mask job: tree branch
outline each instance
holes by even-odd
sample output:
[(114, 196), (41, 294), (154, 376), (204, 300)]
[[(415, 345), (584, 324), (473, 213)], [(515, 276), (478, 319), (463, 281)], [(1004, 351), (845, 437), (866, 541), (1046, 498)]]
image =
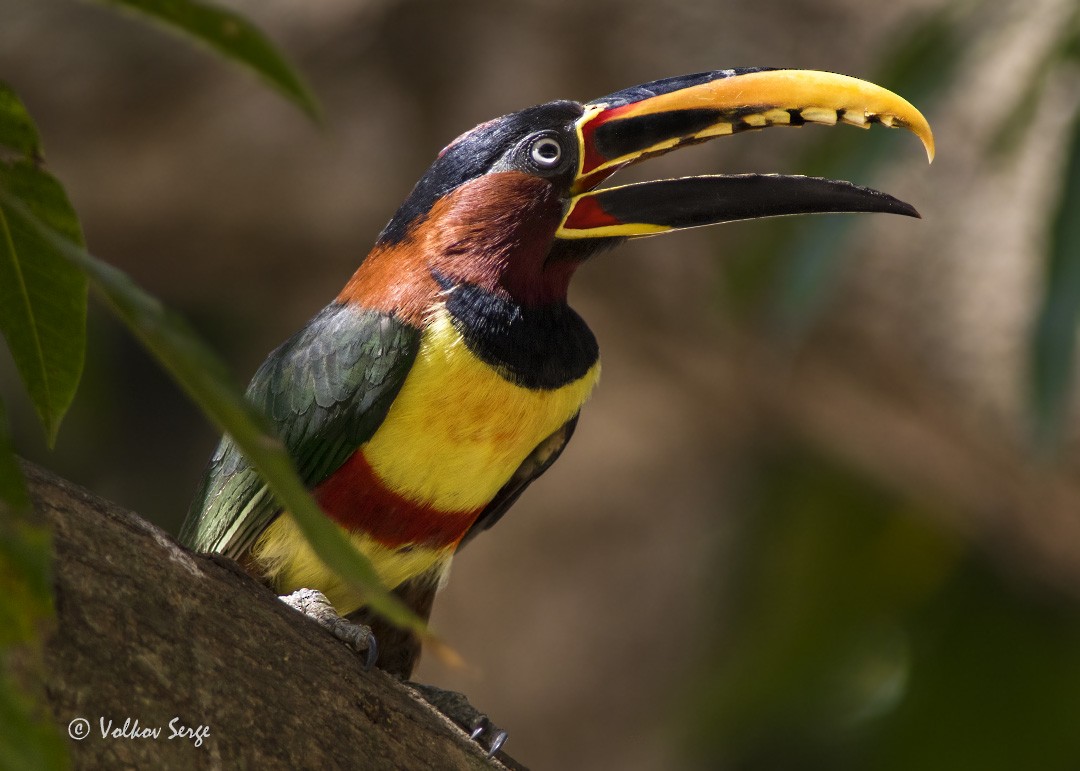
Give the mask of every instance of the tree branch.
[[(53, 528), (56, 627), (46, 642), (47, 701), (62, 731), (78, 718), (85, 719), (86, 738), (70, 743), (76, 767), (194, 768), (198, 767), (415, 768), (521, 768), (502, 753), (492, 761), (453, 723), (393, 678), (378, 670), (364, 672), (359, 658), (322, 629), (288, 607), (229, 560), (192, 554), (153, 524), (29, 464), (25, 469), (37, 511)], [(159, 729), (156, 738), (126, 738), (147, 729)]]

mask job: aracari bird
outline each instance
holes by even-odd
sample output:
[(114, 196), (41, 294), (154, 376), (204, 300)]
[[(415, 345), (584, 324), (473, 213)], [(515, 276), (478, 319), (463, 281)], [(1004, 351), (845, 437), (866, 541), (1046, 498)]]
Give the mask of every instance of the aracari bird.
[[(266, 359), (252, 380), (247, 397), (268, 415), (321, 508), (371, 561), (381, 580), (425, 619), (456, 551), (496, 522), (563, 451), (600, 373), (598, 345), (588, 326), (567, 303), (568, 284), (578, 267), (591, 257), (630, 238), (741, 219), (821, 212), (879, 212), (919, 216), (913, 207), (881, 192), (844, 182), (799, 176), (745, 174), (701, 176), (600, 188), (600, 184), (623, 166), (691, 144), (766, 126), (839, 123), (907, 127), (921, 139), (932, 160), (933, 138), (926, 120), (911, 104), (886, 89), (850, 77), (814, 71), (757, 68), (723, 70), (663, 79), (619, 91), (591, 102), (554, 101), (482, 123), (445, 147), (380, 234), (374, 247), (336, 298)], [(365, 614), (362, 595), (326, 568), (231, 440), (225, 436), (213, 456), (181, 537), (191, 547), (232, 557), (283, 594), (306, 588), (322, 591), (337, 612), (373, 626), (382, 654), (378, 666), (408, 677), (420, 653), (418, 640)]]

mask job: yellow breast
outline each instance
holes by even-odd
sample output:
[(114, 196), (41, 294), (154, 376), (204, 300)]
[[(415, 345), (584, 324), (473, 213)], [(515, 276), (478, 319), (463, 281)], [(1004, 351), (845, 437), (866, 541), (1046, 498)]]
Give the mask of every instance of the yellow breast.
[[(598, 362), (582, 378), (554, 391), (529, 390), (509, 382), (469, 351), (444, 309), (438, 311), (424, 331), (417, 358), (383, 423), (361, 451), (385, 485), (401, 496), (444, 512), (472, 511), (487, 505), (531, 451), (578, 412), (600, 376)], [(325, 567), (300, 535), (292, 518), (285, 512), (266, 529), (251, 553), (256, 564), (281, 593), (308, 586), (323, 591), (340, 613), (347, 614), (361, 606), (364, 598)], [(357, 548), (370, 559), (381, 580), (391, 588), (422, 574), (447, 570), (454, 547), (438, 548), (411, 546), (404, 549), (388, 548), (361, 531), (347, 534)]]
[(600, 375), (599, 361), (581, 378), (557, 390), (531, 390), (511, 383), (469, 350), (444, 309), (436, 311), (424, 332), (417, 358), (384, 422), (362, 450), (371, 465), (387, 486), (410, 500), (425, 502), (443, 511), (465, 511), (486, 505), (536, 446), (575, 415), (587, 399)]

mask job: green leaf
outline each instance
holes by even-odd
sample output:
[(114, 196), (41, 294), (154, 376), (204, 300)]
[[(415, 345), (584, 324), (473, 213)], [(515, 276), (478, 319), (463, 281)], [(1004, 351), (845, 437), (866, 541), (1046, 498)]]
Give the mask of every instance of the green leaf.
[(201, 341), (184, 320), (135, 285), (127, 275), (92, 256), (85, 249), (56, 232), (0, 186), (0, 203), (21, 228), (31, 229), (82, 270), (118, 316), (220, 430), (227, 432), (264, 479), (282, 506), (291, 513), (318, 556), (342, 578), (365, 592), (365, 604), (398, 626), (417, 631), (433, 641), (423, 621), (383, 587), (369, 561), (353, 547), (342, 531), (325, 516), (300, 480), (281, 440), (273, 434), (265, 418), (245, 400), (220, 359)]
[(1075, 117), (1064, 176), (1064, 186), (1051, 227), (1051, 236), (1046, 269), (1044, 295), (1034, 328), (1031, 350), (1031, 392), (1036, 444), (1043, 449), (1052, 449), (1060, 443), (1066, 426), (1075, 377), (1075, 350), (1080, 309), (1080, 218), (1076, 217), (1080, 209), (1080, 113)]
[[(85, 354), (87, 285), (84, 275), (33, 229), (22, 226), (0, 205), (0, 328), (41, 420), (50, 445), (54, 443), (62, 419), (74, 398), (82, 372)], [(62, 186), (38, 165), (42, 153), (35, 128), (21, 102), (10, 89), (0, 83), (0, 141), (15, 159), (0, 162), (0, 185), (44, 222), (76, 243), (82, 243), (81, 227)]]
[(24, 105), (9, 85), (0, 80), (0, 147), (16, 154), (29, 161), (38, 161), (43, 156), (37, 130)]
[(223, 56), (249, 68), (316, 122), (320, 121), (321, 111), (317, 101), (301, 78), (264, 34), (244, 17), (213, 5), (192, 0), (97, 0), (102, 4), (128, 9), (149, 18), (174, 32), (185, 34), (208, 46)]
[[(10, 441), (6, 412), (0, 402), (0, 726), (0, 768), (63, 768), (68, 766), (64, 743), (50, 720), (41, 695), (34, 699), (23, 687), (28, 679), (44, 682), (40, 634), (43, 621), (52, 616), (51, 545), (47, 529), (30, 521), (31, 511), (30, 499)], [(8, 664), (16, 655), (21, 663), (19, 683), (8, 674)]]
[(0, 724), (5, 728), (0, 733), (0, 769), (10, 770), (23, 769), (66, 769), (71, 767), (66, 744), (57, 727), (44, 717), (47, 709), (42, 705), (36, 704), (14, 684), (11, 677), (0, 671)]
[(0, 650), (16, 645), (40, 643), (39, 630), (41, 621), (53, 616), (51, 574), (51, 537), (46, 527), (32, 523), (23, 518), (13, 517), (0, 522)]

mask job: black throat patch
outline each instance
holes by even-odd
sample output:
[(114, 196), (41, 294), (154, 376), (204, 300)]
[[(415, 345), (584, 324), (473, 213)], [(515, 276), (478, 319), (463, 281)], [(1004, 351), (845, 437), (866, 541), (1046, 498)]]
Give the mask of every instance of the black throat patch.
[(529, 308), (473, 284), (455, 284), (443, 276), (433, 273), (437, 282), (446, 290), (445, 305), (456, 328), (473, 354), (494, 368), (505, 379), (519, 386), (535, 390), (555, 390), (582, 378), (599, 359), (599, 350), (595, 337), (582, 318), (564, 302)]

